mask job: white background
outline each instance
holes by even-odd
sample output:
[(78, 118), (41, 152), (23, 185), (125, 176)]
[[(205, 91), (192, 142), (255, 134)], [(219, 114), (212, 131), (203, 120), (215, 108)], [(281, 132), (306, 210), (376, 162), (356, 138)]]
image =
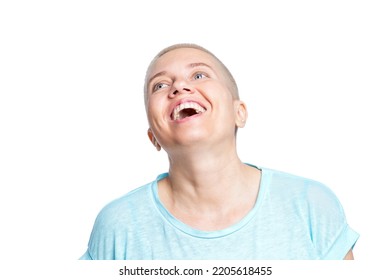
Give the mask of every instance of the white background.
[(239, 131), (238, 146), (240, 156), (243, 161), (315, 179), (328, 185), (342, 201), (349, 223), (361, 236), (355, 248), (355, 258), (368, 261), (387, 257), (389, 226), (389, 121), (390, 33), (389, 8), (385, 1), (215, 1), (208, 0), (188, 1), (80, 1), (2, 1), (0, 5), (0, 159), (1, 255), (6, 259), (40, 259), (73, 260), (84, 254), (96, 214), (106, 203), (154, 179), (157, 174), (167, 170), (166, 153), (156, 152), (146, 136), (147, 124), (143, 103), (143, 81), (146, 68), (155, 54), (168, 45), (185, 42), (200, 44), (216, 54), (229, 68), (236, 78), (242, 99), (248, 104), (249, 119), (245, 128)]

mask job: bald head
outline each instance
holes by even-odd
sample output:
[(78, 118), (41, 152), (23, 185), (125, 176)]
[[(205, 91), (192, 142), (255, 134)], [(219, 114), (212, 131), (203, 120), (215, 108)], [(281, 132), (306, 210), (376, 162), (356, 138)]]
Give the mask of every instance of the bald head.
[(212, 57), (217, 63), (220, 67), (223, 75), (226, 79), (227, 85), (234, 99), (239, 99), (238, 87), (234, 78), (226, 66), (212, 53), (206, 49), (198, 45), (194, 44), (175, 44), (164, 49), (157, 54), (148, 66), (145, 78), (144, 87), (144, 99), (146, 104), (148, 97), (148, 86), (150, 75), (151, 70), (157, 61), (163, 56), (167, 53), (173, 51), (177, 49), (190, 48), (199, 50), (206, 53)]

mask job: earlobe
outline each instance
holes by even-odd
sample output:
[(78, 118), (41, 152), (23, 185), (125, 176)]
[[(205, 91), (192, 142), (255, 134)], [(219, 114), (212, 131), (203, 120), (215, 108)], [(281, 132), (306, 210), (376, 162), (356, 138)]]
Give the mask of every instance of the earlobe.
[(151, 142), (155, 147), (157, 150), (158, 151), (162, 150), (161, 149), (161, 147), (154, 135), (150, 128), (149, 128), (147, 132), (149, 138)]
[(247, 109), (245, 103), (239, 100), (237, 100), (236, 107), (236, 126), (240, 128), (242, 128), (244, 127), (248, 116), (247, 111)]

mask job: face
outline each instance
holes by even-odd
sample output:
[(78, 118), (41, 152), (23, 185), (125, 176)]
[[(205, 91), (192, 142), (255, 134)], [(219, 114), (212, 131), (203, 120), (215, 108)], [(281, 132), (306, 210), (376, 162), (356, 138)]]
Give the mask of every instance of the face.
[(152, 143), (161, 145), (168, 153), (183, 147), (190, 147), (195, 145), (212, 144), (228, 141), (235, 141), (235, 133), (236, 127), (242, 127), (246, 119), (246, 109), (244, 103), (234, 98), (229, 88), (228, 78), (221, 65), (210, 54), (194, 48), (179, 48), (168, 52), (159, 58), (151, 67), (146, 80), (147, 84), (146, 110), (150, 128), (148, 133)]

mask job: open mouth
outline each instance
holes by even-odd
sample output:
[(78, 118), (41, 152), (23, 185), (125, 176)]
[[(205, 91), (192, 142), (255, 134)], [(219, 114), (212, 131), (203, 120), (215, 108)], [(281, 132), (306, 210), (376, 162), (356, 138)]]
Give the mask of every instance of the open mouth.
[(171, 115), (171, 119), (175, 121), (180, 120), (196, 115), (204, 113), (207, 110), (198, 104), (199, 103), (193, 102), (186, 102), (178, 105), (174, 108), (172, 113)]

